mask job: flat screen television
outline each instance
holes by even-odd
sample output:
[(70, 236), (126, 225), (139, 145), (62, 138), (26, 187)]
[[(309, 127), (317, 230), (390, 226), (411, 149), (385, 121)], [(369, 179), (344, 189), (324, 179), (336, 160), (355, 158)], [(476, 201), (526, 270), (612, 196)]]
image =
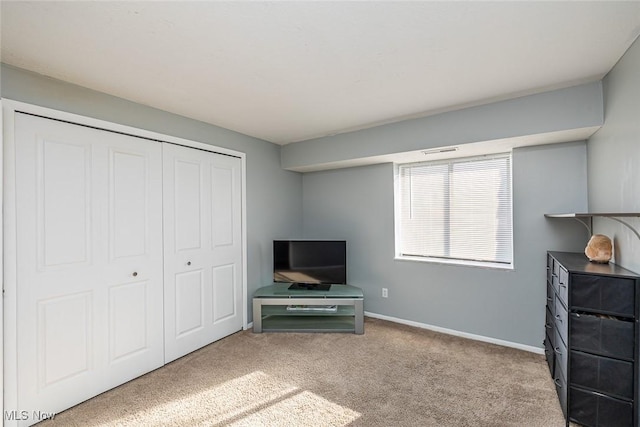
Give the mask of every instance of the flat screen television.
[(347, 284), (346, 269), (346, 241), (326, 240), (275, 240), (273, 244), (273, 281), (281, 283), (290, 283), (289, 289), (328, 290), (332, 284)]

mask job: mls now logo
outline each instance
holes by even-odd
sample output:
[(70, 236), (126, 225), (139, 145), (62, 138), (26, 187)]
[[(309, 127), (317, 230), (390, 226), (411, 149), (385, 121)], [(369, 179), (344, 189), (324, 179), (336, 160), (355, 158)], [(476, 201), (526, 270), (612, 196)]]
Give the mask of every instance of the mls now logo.
[(39, 411), (13, 410), (9, 411), (4, 411), (4, 420), (9, 421), (42, 421), (48, 419), (53, 419), (56, 413)]

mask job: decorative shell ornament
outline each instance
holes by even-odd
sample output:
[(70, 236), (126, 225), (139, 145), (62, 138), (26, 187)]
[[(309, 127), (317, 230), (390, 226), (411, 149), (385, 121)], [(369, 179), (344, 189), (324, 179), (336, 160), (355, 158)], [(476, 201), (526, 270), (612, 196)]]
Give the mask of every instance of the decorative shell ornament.
[(591, 262), (600, 263), (608, 263), (612, 256), (612, 246), (611, 239), (605, 235), (599, 234), (594, 234), (590, 239), (585, 249), (585, 254)]

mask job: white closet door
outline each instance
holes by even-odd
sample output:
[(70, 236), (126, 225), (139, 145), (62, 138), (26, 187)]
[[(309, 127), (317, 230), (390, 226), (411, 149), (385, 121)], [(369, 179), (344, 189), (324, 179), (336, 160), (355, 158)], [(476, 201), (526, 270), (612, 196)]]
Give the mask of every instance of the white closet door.
[(165, 295), (165, 361), (168, 362), (221, 338), (242, 329), (241, 206), (241, 160), (236, 158), (173, 145), (165, 144), (163, 148), (164, 177)]
[(162, 177), (161, 144), (136, 138), (23, 114), (16, 114), (17, 302), (18, 406), (19, 410), (58, 412), (163, 364), (162, 209)]

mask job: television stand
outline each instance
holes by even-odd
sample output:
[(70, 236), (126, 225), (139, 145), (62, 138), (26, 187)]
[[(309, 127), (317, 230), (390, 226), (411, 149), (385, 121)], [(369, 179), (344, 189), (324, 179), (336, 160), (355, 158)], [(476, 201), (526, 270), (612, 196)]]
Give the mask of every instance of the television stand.
[(323, 291), (330, 291), (332, 284), (310, 283), (293, 283), (286, 289), (293, 290), (302, 290)]
[(357, 334), (364, 334), (364, 320), (363, 293), (361, 289), (350, 285), (332, 285), (329, 290), (325, 290), (289, 289), (289, 283), (277, 283), (257, 289), (253, 297), (253, 333), (270, 332), (349, 332)]

